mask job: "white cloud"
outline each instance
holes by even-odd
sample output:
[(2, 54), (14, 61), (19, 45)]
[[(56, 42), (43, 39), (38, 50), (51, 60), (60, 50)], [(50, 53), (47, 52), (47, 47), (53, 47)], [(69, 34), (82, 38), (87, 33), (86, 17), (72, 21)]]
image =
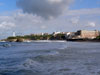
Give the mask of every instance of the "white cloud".
[(92, 8), (90, 9), (85, 9), (73, 10), (69, 10), (67, 14), (65, 15), (68, 16), (75, 16), (88, 15), (100, 15), (100, 8)]
[(43, 25), (42, 24), (41, 29), (46, 29), (47, 27)]
[(50, 2), (55, 3), (59, 3), (63, 1), (61, 0), (47, 0)]
[(35, 14), (34, 16), (31, 14), (27, 14), (21, 13), (23, 12), (19, 10), (15, 12), (10, 14), (10, 16), (0, 16), (0, 29), (2, 30), (6, 29), (10, 29), (15, 30), (13, 29), (17, 30), (21, 29), (19, 30), (24, 30), (28, 28), (32, 29), (30, 28), (36, 28), (38, 23), (39, 25), (42, 21), (42, 19), (41, 18), (36, 16)]
[(90, 27), (95, 27), (96, 25), (96, 23), (94, 22), (87, 22), (89, 23), (85, 26)]
[(0, 24), (0, 29), (8, 29), (16, 26), (15, 25), (15, 24), (11, 22), (7, 22), (5, 21), (1, 23)]

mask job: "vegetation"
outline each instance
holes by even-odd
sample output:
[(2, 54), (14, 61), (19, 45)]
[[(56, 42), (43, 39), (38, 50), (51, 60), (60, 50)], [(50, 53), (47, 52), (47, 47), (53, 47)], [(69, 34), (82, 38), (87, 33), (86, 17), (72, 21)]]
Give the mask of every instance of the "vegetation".
[[(7, 41), (18, 41), (19, 43), (19, 41), (30, 40), (65, 40), (65, 35), (63, 34), (57, 34), (55, 35), (51, 34), (48, 34), (44, 35), (28, 35), (22, 36), (10, 37), (7, 38)], [(15, 39), (16, 39), (17, 40), (15, 40)]]
[(96, 39), (100, 40), (100, 36), (99, 35)]

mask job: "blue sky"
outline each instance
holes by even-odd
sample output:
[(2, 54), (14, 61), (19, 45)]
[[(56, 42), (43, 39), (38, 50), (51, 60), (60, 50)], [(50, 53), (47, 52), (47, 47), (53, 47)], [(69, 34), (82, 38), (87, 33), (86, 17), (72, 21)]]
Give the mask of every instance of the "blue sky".
[(78, 9), (91, 8), (99, 8), (100, 6), (100, 0), (75, 0), (74, 5), (72, 5), (70, 9)]
[[(38, 0), (30, 0), (26, 0), (26, 5), (23, 1), (22, 6), (23, 4), (26, 9), (27, 7), (28, 6), (33, 8), (35, 8), (29, 11), (24, 10), (23, 6), (19, 9), (16, 4), (16, 0), (0, 0), (0, 38), (5, 38), (3, 37), (11, 36), (13, 31), (14, 31), (18, 34), (26, 34), (37, 33), (46, 32), (51, 33), (55, 31), (62, 31), (66, 32), (71, 31), (76, 31), (81, 29), (90, 30), (100, 30), (100, 0), (74, 0), (74, 2), (69, 6), (68, 4), (69, 9), (67, 9), (64, 13), (60, 15), (56, 11), (54, 14), (47, 12), (50, 12), (52, 9), (51, 7), (50, 10), (44, 10), (48, 8), (48, 3), (47, 6), (47, 8), (43, 9), (42, 8), (43, 12), (39, 11), (41, 13), (35, 14), (34, 13), (38, 13), (34, 10), (36, 8), (32, 6), (35, 5), (37, 9), (37, 7), (37, 5), (40, 8), (43, 6), (39, 6), (38, 5), (42, 3), (41, 1), (45, 2), (45, 0), (39, 0), (40, 2), (41, 3), (34, 3)], [(48, 18), (48, 16), (52, 16), (57, 17), (53, 19), (52, 18), (53, 17), (49, 17), (52, 19), (51, 20), (45, 20), (40, 17), (47, 18)], [(53, 5), (55, 9), (56, 7), (58, 12), (61, 11), (62, 11), (63, 8), (60, 8), (60, 11), (59, 9), (59, 5), (55, 7), (55, 5)], [(47, 11), (46, 15), (44, 15), (43, 11)], [(56, 0), (51, 0), (56, 2), (58, 1)], [(24, 13), (23, 10), (27, 12), (28, 13)], [(29, 14), (30, 11), (33, 12), (33, 13)], [(62, 7), (65, 5), (61, 4)], [(49, 0), (48, 0), (48, 2), (52, 2)], [(51, 6), (49, 4), (49, 6), (50, 8)], [(55, 13), (56, 13), (58, 14), (57, 16)], [(33, 1), (33, 3), (32, 4), (31, 2)], [(67, 0), (70, 1), (72, 0)]]
[(11, 11), (12, 11), (17, 9), (16, 4), (16, 0), (0, 0), (0, 12)]

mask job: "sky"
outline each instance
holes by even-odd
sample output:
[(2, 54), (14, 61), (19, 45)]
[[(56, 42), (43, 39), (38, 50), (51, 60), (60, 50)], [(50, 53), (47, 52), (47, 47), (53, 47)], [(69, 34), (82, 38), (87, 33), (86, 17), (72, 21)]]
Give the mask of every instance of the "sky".
[(16, 32), (16, 35), (23, 35), (35, 33), (39, 33), (46, 32), (51, 33), (57, 31), (66, 32), (70, 31), (85, 30), (100, 30), (100, 0), (0, 0), (0, 39), (5, 38), (12, 35), (13, 32)]

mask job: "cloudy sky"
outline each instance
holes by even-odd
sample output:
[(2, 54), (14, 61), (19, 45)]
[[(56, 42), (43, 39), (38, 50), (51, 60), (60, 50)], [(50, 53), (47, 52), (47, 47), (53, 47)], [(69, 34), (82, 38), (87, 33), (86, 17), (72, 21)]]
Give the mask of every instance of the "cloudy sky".
[(36, 33), (46, 32), (51, 33), (55, 31), (67, 32), (70, 31), (76, 31), (81, 29), (90, 30), (100, 30), (100, 0), (0, 0), (0, 38), (6, 38), (8, 36), (12, 36), (12, 32), (16, 32), (16, 35), (22, 35)]

